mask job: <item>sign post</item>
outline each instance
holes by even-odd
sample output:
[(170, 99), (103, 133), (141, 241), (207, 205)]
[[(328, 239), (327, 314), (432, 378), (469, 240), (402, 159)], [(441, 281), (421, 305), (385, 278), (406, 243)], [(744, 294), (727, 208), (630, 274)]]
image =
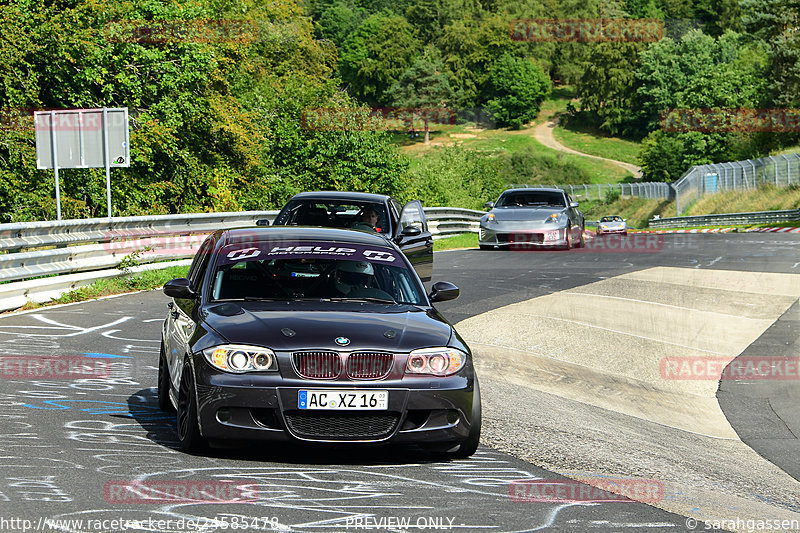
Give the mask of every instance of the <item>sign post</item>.
[(37, 161), (37, 169), (54, 169), (57, 210), (57, 219), (61, 220), (59, 168), (106, 168), (107, 217), (112, 218), (110, 171), (111, 167), (128, 167), (130, 163), (128, 108), (102, 108), (98, 109), (38, 111), (34, 113), (36, 137)]

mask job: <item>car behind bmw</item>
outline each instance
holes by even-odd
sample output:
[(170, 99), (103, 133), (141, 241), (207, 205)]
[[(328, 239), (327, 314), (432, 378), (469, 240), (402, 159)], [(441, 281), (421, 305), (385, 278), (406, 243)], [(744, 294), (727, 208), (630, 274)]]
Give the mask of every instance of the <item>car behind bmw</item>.
[(618, 234), (627, 235), (628, 232), (626, 220), (615, 214), (614, 216), (604, 216), (597, 222), (596, 234), (599, 236), (607, 234)]
[(579, 204), (571, 200), (565, 191), (558, 189), (532, 188), (506, 190), (501, 194), (496, 203), (487, 201), (486, 206), (491, 211), (480, 218), (480, 228), (479, 245), (481, 249), (490, 249), (498, 247), (508, 247), (512, 249), (557, 248), (569, 249), (574, 246), (579, 247), (584, 246), (584, 216), (577, 208)]

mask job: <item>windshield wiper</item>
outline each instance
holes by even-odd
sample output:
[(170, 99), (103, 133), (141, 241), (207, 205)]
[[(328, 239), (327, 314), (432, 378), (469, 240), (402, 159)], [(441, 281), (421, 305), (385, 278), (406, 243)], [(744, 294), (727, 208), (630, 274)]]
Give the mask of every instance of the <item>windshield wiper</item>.
[(370, 297), (355, 297), (351, 298), (343, 297), (336, 297), (334, 298), (330, 298), (327, 300), (338, 302), (362, 302), (375, 303), (394, 304), (398, 304), (394, 300)]
[(285, 298), (263, 297), (259, 297), (247, 296), (243, 298), (241, 298), (245, 301), (284, 301), (288, 299), (289, 298)]

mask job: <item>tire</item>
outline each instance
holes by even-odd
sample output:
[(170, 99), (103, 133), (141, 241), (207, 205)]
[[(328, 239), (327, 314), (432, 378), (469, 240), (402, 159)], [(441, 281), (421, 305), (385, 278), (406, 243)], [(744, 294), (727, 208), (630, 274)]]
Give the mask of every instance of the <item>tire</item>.
[(474, 392), (472, 412), (472, 425), (470, 429), (468, 437), (460, 443), (459, 449), (451, 454), (453, 458), (467, 458), (473, 455), (476, 451), (480, 443), (481, 421), (482, 412), (479, 386), (477, 376), (475, 376), (474, 383)]
[(584, 233), (585, 235), (585, 227), (582, 227), (581, 230), (578, 246), (576, 247), (580, 248), (584, 248), (586, 246)]
[(494, 249), (494, 247), (490, 245), (485, 245), (479, 244), (479, 249), (482, 250), (490, 250)]
[(178, 404), (176, 412), (176, 427), (178, 438), (179, 448), (184, 451), (190, 452), (199, 450), (205, 445), (204, 440), (201, 436), (197, 418), (197, 404), (194, 379), (188, 360), (184, 365), (180, 385), (178, 396)]
[(566, 233), (566, 244), (563, 249), (566, 251), (570, 250), (572, 247), (572, 230), (571, 226), (567, 226)]
[(157, 385), (157, 397), (159, 409), (164, 412), (173, 412), (174, 408), (169, 397), (170, 384), (169, 373), (164, 352), (163, 341), (162, 344), (159, 357)]

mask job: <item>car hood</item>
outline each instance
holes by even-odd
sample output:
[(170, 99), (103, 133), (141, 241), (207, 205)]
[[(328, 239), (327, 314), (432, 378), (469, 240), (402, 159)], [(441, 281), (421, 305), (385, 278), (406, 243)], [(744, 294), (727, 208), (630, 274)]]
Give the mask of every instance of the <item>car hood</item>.
[(495, 215), (496, 222), (517, 221), (544, 221), (553, 213), (562, 213), (566, 212), (566, 207), (546, 207), (541, 207), (506, 208), (494, 209), (490, 212)]
[(605, 226), (611, 228), (623, 227), (625, 226), (625, 222), (601, 222), (599, 223), (601, 226)]
[[(384, 306), (350, 303), (338, 305), (338, 310), (322, 310), (286, 309), (274, 304), (266, 309), (255, 309), (246, 304), (229, 303), (210, 307), (204, 314), (204, 321), (219, 334), (231, 343), (265, 346), (278, 351), (287, 351), (303, 349), (324, 349), (347, 350), (377, 349), (391, 351), (408, 351), (422, 347), (447, 346), (453, 332), (452, 327), (434, 311), (426, 311), (413, 306), (399, 306), (390, 312), (373, 310)], [(342, 337), (349, 339), (350, 343), (345, 346), (337, 344), (334, 340)]]

